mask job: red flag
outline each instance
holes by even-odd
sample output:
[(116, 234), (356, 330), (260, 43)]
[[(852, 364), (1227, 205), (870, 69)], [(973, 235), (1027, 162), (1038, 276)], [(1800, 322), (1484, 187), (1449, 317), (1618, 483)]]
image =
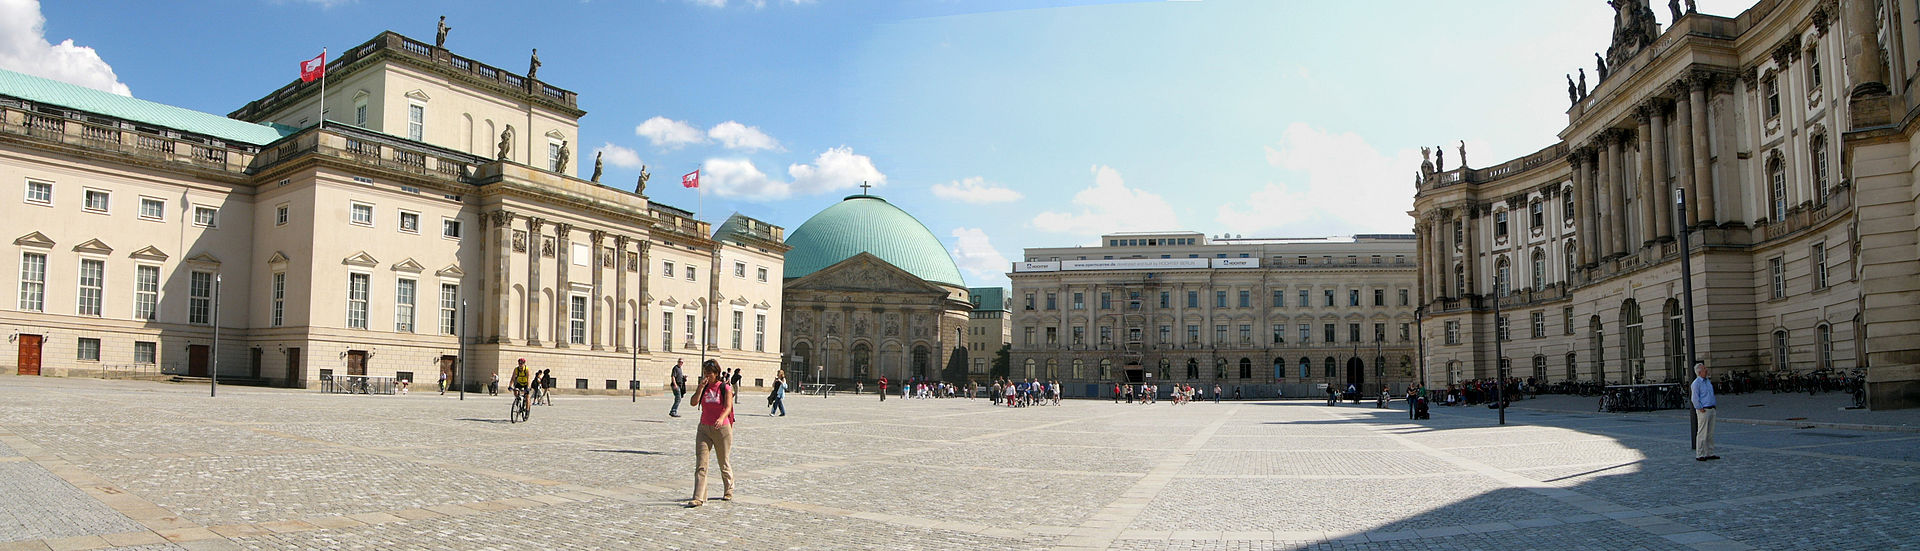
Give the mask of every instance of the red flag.
[(311, 82), (324, 76), (325, 70), (325, 54), (324, 52), (317, 57), (310, 60), (304, 61), (300, 64), (300, 78), (302, 82)]
[(697, 170), (682, 176), (682, 182), (684, 188), (699, 188), (699, 175), (700, 171), (696, 169)]

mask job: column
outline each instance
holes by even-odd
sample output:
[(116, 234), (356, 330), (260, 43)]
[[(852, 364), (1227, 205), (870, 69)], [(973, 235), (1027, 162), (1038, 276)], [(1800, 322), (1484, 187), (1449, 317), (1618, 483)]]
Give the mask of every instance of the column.
[(526, 287), (526, 307), (524, 316), (525, 328), (525, 338), (529, 346), (540, 346), (539, 334), (540, 312), (540, 297), (542, 286), (541, 272), (543, 241), (541, 230), (545, 220), (537, 217), (527, 217), (527, 228), (528, 275)]
[[(1570, 154), (1570, 163), (1574, 184), (1571, 194), (1575, 203), (1577, 263), (1583, 265), (1590, 263), (1591, 245), (1590, 241), (1596, 232), (1591, 228), (1589, 220), (1591, 205), (1586, 196), (1586, 191), (1591, 185), (1588, 171), (1592, 163), (1585, 160), (1589, 150), (1585, 147), (1575, 147)], [(1566, 277), (1570, 282), (1573, 274), (1569, 273)]]
[(716, 242), (710, 250), (710, 263), (707, 275), (708, 289), (705, 303), (707, 335), (704, 345), (710, 350), (720, 349), (717, 345), (720, 336), (718, 314), (720, 310), (716, 300), (719, 295), (718, 289), (721, 271), (721, 246)]
[(1710, 165), (1711, 156), (1710, 129), (1708, 118), (1709, 105), (1706, 94), (1711, 78), (1707, 73), (1695, 73), (1688, 81), (1688, 95), (1691, 105), (1689, 112), (1691, 131), (1691, 155), (1693, 175), (1693, 188), (1688, 198), (1693, 206), (1692, 221), (1703, 227), (1715, 222), (1715, 188)]
[(1595, 203), (1591, 211), (1598, 230), (1595, 235), (1594, 254), (1593, 262), (1597, 263), (1602, 260), (1611, 257), (1614, 251), (1612, 236), (1615, 232), (1613, 212), (1613, 182), (1617, 149), (1612, 129), (1600, 131), (1597, 136), (1598, 142), (1596, 149), (1598, 157), (1593, 192)]
[[(1675, 137), (1678, 141), (1675, 148), (1679, 158), (1674, 164), (1677, 178), (1676, 188), (1683, 189), (1689, 211), (1698, 201), (1698, 196), (1695, 175), (1693, 104), (1690, 82), (1692, 77), (1682, 77), (1673, 87), (1676, 97), (1674, 111)], [(1695, 219), (1692, 212), (1685, 212), (1687, 222)], [(1674, 200), (1669, 196), (1666, 200), (1670, 206)], [(1676, 236), (1681, 228), (1674, 228)]]
[(1480, 220), (1480, 206), (1470, 204), (1463, 220), (1464, 232), (1464, 241), (1462, 249), (1462, 265), (1464, 266), (1465, 294), (1470, 295), (1481, 294), (1476, 283), (1480, 280), (1478, 276), (1477, 255), (1478, 244), (1477, 237)]
[(1627, 236), (1627, 204), (1626, 197), (1627, 187), (1626, 168), (1628, 160), (1624, 152), (1624, 142), (1633, 137), (1622, 131), (1616, 131), (1608, 141), (1608, 148), (1611, 159), (1609, 168), (1611, 179), (1606, 184), (1609, 195), (1608, 209), (1610, 245), (1609, 250), (1610, 256), (1620, 256), (1628, 253)]
[(1601, 200), (1603, 196), (1600, 192), (1604, 165), (1601, 161), (1605, 148), (1602, 142), (1591, 142), (1584, 148), (1587, 167), (1584, 175), (1588, 185), (1580, 191), (1579, 199), (1587, 205), (1584, 215), (1584, 224), (1592, 231), (1583, 239), (1589, 243), (1583, 263), (1587, 266), (1595, 266), (1603, 255), (1606, 248), (1603, 219), (1600, 210), (1604, 204)]
[[(652, 273), (650, 269), (650, 241), (640, 238), (637, 264), (635, 274), (638, 283), (636, 301), (639, 306), (635, 309), (634, 315), (638, 325), (636, 341), (641, 352), (649, 352), (648, 338), (653, 334), (649, 331), (651, 320), (647, 306), (651, 302), (648, 298), (649, 280)], [(815, 349), (819, 350), (824, 341), (815, 339)], [(821, 326), (822, 322), (816, 314), (814, 325)]]
[(589, 329), (590, 349), (595, 350), (602, 350), (601, 336), (604, 331), (602, 298), (603, 294), (603, 274), (607, 268), (602, 247), (606, 233), (599, 230), (591, 230), (590, 235), (589, 262), (592, 274), (591, 284)]
[(631, 339), (627, 333), (629, 323), (627, 284), (632, 272), (628, 270), (626, 261), (631, 238), (625, 235), (615, 235), (614, 271), (615, 275), (615, 305), (613, 319), (613, 336), (616, 352), (628, 352)]
[(1659, 180), (1652, 158), (1653, 149), (1651, 120), (1653, 108), (1647, 105), (1638, 107), (1635, 117), (1637, 122), (1638, 151), (1634, 160), (1639, 165), (1638, 176), (1635, 180), (1637, 192), (1630, 191), (1627, 195), (1639, 197), (1635, 206), (1639, 220), (1635, 236), (1640, 243), (1629, 242), (1629, 250), (1652, 244), (1657, 230), (1655, 201), (1651, 200), (1654, 195), (1655, 182)]
[(570, 297), (571, 285), (569, 277), (570, 265), (570, 233), (574, 226), (567, 223), (556, 223), (556, 245), (555, 249), (556, 265), (556, 279), (554, 290), (553, 326), (554, 330), (553, 341), (556, 348), (568, 348), (570, 344)]
[(511, 283), (510, 260), (512, 253), (512, 223), (514, 216), (512, 212), (503, 209), (492, 211), (486, 220), (491, 224), (493, 244), (489, 277), (491, 307), (487, 313), (489, 343), (502, 343), (510, 340)]
[(1845, 34), (1845, 54), (1847, 74), (1854, 86), (1848, 95), (1853, 98), (1885, 96), (1890, 94), (1887, 84), (1887, 68), (1882, 64), (1877, 34), (1878, 28), (1877, 2), (1868, 0), (1844, 0), (1842, 4)]
[(1672, 221), (1673, 217), (1673, 203), (1669, 177), (1670, 167), (1667, 152), (1667, 119), (1664, 102), (1656, 101), (1651, 108), (1651, 149), (1650, 162), (1653, 170), (1649, 188), (1653, 191), (1644, 198), (1654, 210), (1653, 239), (1660, 241), (1672, 241), (1674, 233)]

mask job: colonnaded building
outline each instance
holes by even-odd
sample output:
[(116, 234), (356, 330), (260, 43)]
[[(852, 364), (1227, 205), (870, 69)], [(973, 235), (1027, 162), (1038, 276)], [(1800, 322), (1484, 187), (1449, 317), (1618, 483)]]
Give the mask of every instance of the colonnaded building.
[(576, 94), (537, 79), (537, 57), (523, 76), (388, 31), (345, 52), (327, 65), (326, 122), (318, 125), (321, 82), (292, 82), (224, 118), (0, 70), (0, 182), (12, 192), (0, 221), (0, 234), (14, 236), (2, 285), (16, 294), (0, 312), (5, 370), (27, 376), (148, 371), (206, 376), (216, 361), (220, 375), (300, 387), (327, 375), (401, 376), (430, 382), (468, 356), (460, 375), (477, 384), (508, 374), (516, 357), (552, 371), (562, 389), (623, 389), (637, 357), (641, 385), (658, 388), (675, 358), (718, 357), (753, 381), (770, 378), (779, 361), (780, 274), (783, 270), (782, 228), (736, 215), (714, 232), (690, 212), (648, 201), (642, 184), (632, 193), (575, 176), (579, 109)]
[(1387, 385), (1398, 391), (1416, 379), (1415, 307), (1417, 279), (1415, 238), (1411, 235), (1359, 235), (1345, 239), (1213, 238), (1193, 232), (1111, 233), (1094, 247), (1029, 248), (1010, 274), (1013, 298), (1011, 368), (1014, 378), (1059, 379), (1069, 396), (1107, 396), (1114, 382), (1219, 384), (1227, 393), (1238, 387), (1246, 397), (1318, 395), (1327, 383), (1341, 388), (1350, 383), (1370, 392)]
[[(1912, 4), (1869, 0), (1768, 0), (1733, 18), (1674, 10), (1664, 31), (1645, 0), (1620, 2), (1602, 77), (1590, 92), (1569, 82), (1570, 110), (1560, 141), (1531, 155), (1483, 168), (1426, 163), (1420, 169), (1415, 205), (1422, 269), (1420, 293), (1430, 364), (1429, 384), (1494, 376), (1496, 332), (1515, 374), (1555, 381), (1683, 381), (1687, 379), (1681, 258), (1691, 262), (1698, 354), (1716, 373), (1867, 369), (1870, 407), (1893, 408), (1920, 405), (1920, 300), (1920, 219), (1916, 219), (1916, 102), (1910, 82), (1920, 74), (1920, 19)], [(1671, 198), (1684, 191), (1684, 208)]]

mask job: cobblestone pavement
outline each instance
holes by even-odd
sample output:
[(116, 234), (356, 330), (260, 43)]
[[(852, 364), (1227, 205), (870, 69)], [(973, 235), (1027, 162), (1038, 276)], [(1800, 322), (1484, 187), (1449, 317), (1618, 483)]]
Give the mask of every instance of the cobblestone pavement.
[(1485, 408), (1436, 408), (1434, 421), (1408, 422), (1403, 411), (1306, 401), (1135, 405), (1093, 401), (1020, 409), (992, 408), (986, 401), (792, 397), (787, 418), (765, 418), (758, 395), (744, 398), (736, 438), (737, 499), (690, 510), (693, 416), (668, 419), (666, 398), (560, 397), (522, 424), (505, 423), (506, 398), (475, 395), (342, 396), (295, 390), (227, 388), (211, 399), (203, 386), (7, 376), (0, 385), (0, 549), (1142, 549), (1920, 549), (1920, 434), (1722, 423), (1720, 462), (1692, 461), (1684, 420), (1660, 416), (1512, 411), (1505, 427)]
[[(1920, 409), (1886, 410), (1846, 409), (1853, 403), (1850, 395), (1837, 392), (1826, 392), (1815, 395), (1761, 391), (1743, 394), (1721, 394), (1716, 397), (1722, 420), (1785, 426), (1811, 425), (1884, 431), (1920, 432)], [(1516, 408), (1586, 413), (1596, 411), (1600, 398), (1546, 394), (1512, 404)], [(1635, 414), (1646, 416), (1686, 417), (1686, 410), (1665, 410)]]

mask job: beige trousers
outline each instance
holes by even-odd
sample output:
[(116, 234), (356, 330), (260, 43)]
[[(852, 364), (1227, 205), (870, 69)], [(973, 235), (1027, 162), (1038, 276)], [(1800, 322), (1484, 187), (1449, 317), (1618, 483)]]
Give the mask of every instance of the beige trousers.
[(707, 497), (707, 465), (709, 452), (716, 456), (725, 492), (723, 495), (731, 495), (734, 485), (734, 480), (730, 465), (730, 456), (732, 425), (713, 426), (702, 424), (698, 428), (695, 445), (696, 457), (696, 465), (693, 502), (704, 502)]
[(1695, 440), (1695, 449), (1696, 457), (1705, 457), (1714, 455), (1714, 446), (1713, 431), (1717, 409), (1696, 410), (1697, 420), (1697, 434)]

